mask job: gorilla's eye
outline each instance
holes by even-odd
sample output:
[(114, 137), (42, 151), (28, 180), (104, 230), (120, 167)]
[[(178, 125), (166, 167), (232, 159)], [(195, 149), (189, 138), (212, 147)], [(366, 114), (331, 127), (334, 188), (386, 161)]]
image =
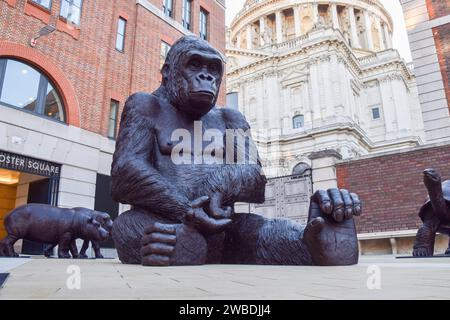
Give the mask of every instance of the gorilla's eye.
[(201, 68), (201, 64), (199, 60), (197, 59), (193, 59), (189, 61), (189, 67), (193, 69), (197, 69)]
[(210, 72), (213, 73), (218, 74), (219, 72), (219, 66), (217, 64), (213, 63), (214, 64), (210, 64), (208, 68), (209, 68)]

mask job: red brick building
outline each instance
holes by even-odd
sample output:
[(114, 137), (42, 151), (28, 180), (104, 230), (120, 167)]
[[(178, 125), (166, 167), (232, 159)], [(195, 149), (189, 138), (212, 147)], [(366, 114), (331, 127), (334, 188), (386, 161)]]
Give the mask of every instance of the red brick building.
[[(13, 207), (28, 202), (47, 202), (69, 207), (78, 206), (108, 210), (115, 214), (119, 211), (118, 204), (111, 203), (108, 193), (108, 177), (120, 112), (128, 96), (137, 91), (151, 92), (160, 85), (160, 67), (170, 45), (183, 35), (194, 34), (203, 37), (221, 52), (225, 53), (225, 0), (0, 0), (0, 195), (0, 218)], [(49, 33), (34, 40), (44, 29)], [(223, 104), (226, 96), (222, 93), (218, 103)]]
[[(357, 229), (363, 253), (411, 253), (416, 232), (421, 223), (418, 213), (427, 196), (427, 191), (423, 183), (423, 170), (427, 168), (434, 168), (440, 171), (444, 179), (450, 179), (450, 144), (435, 144), (402, 151), (364, 157), (359, 159), (339, 162), (336, 167), (339, 188), (345, 188), (357, 192), (363, 201), (363, 215), (357, 219)], [(437, 240), (436, 253), (443, 253), (448, 245), (448, 237), (442, 236)]]

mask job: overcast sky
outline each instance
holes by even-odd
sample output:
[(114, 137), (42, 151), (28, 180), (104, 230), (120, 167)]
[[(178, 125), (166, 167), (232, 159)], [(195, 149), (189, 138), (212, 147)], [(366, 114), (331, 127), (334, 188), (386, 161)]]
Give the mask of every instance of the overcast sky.
[[(389, 11), (393, 18), (394, 24), (394, 36), (393, 43), (395, 48), (398, 49), (401, 55), (406, 61), (411, 62), (411, 55), (404, 21), (402, 9), (400, 4), (398, 0), (380, 0), (388, 11)], [(245, 0), (227, 0), (226, 21), (228, 26), (234, 17), (240, 10), (244, 4)]]

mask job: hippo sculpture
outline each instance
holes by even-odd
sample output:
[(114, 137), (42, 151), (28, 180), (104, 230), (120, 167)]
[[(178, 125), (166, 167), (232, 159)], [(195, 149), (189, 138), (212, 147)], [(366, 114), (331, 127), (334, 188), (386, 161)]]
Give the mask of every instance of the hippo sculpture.
[[(113, 224), (112, 220), (108, 213), (93, 210), (89, 210), (84, 208), (73, 208), (75, 214), (84, 214), (92, 217), (95, 221), (99, 222), (101, 226), (111, 234)], [(86, 252), (89, 246), (89, 242), (91, 242), (94, 253), (96, 259), (104, 259), (103, 255), (101, 254), (100, 243), (94, 240), (88, 241), (90, 240), (84, 240), (82, 247), (78, 255), (78, 258), (83, 259), (88, 258)], [(53, 250), (57, 244), (47, 245), (44, 251), (44, 256), (49, 257), (53, 254)], [(72, 241), (75, 242), (75, 240)]]
[(58, 245), (58, 258), (70, 258), (69, 250), (74, 258), (78, 256), (78, 251), (74, 240), (79, 238), (84, 240), (93, 241), (105, 241), (109, 236), (109, 232), (102, 227), (101, 224), (88, 214), (83, 214), (90, 209), (81, 208), (67, 209), (41, 204), (27, 204), (19, 207), (11, 211), (5, 218), (4, 222), (7, 235), (4, 239), (0, 241), (0, 256), (6, 256), (13, 257), (18, 255), (14, 250), (14, 245), (17, 240), (24, 239), (41, 243), (46, 244)]

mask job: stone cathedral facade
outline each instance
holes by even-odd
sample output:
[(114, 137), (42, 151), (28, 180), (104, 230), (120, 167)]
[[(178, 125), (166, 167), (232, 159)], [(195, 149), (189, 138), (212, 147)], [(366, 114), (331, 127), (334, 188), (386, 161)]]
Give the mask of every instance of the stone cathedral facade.
[(414, 72), (411, 65), (406, 64), (392, 44), (393, 22), (391, 16), (378, 0), (331, 0), (325, 1), (303, 0), (247, 0), (243, 8), (234, 19), (227, 34), (227, 94), (228, 106), (236, 108), (243, 112), (253, 129), (252, 133), (258, 145), (267, 177), (280, 177), (303, 172), (308, 168), (312, 168), (314, 189), (336, 187), (335, 161), (376, 153), (389, 152), (421, 145), (425, 142), (425, 136), (421, 109), (419, 104)]

